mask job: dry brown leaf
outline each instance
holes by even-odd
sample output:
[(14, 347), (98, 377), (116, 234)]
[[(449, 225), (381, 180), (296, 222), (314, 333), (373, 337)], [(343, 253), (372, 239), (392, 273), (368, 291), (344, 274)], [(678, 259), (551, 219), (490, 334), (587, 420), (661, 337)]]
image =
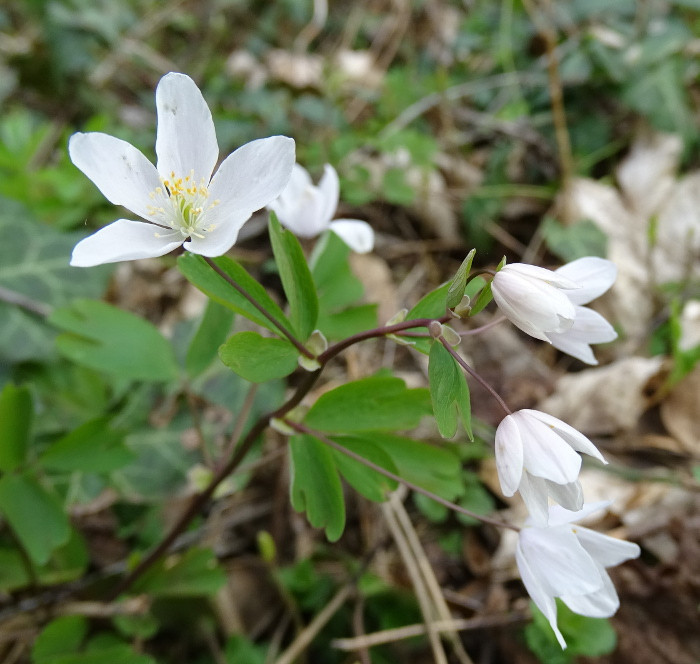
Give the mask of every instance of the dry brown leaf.
[(270, 51), (267, 55), (266, 61), (271, 77), (296, 88), (321, 87), (323, 80), (323, 60), (320, 56), (308, 54), (296, 53), (278, 49)]
[(642, 414), (649, 406), (649, 398), (645, 394), (645, 387), (651, 379), (658, 377), (663, 370), (664, 360), (660, 357), (647, 358), (633, 357), (617, 361), (610, 365), (563, 376), (556, 383), (554, 393), (538, 404), (539, 409), (561, 419), (588, 436), (611, 434), (633, 428)]
[(663, 423), (666, 428), (683, 447), (686, 452), (696, 458), (700, 459), (700, 366), (696, 366), (693, 371), (677, 384), (661, 405), (660, 410)]

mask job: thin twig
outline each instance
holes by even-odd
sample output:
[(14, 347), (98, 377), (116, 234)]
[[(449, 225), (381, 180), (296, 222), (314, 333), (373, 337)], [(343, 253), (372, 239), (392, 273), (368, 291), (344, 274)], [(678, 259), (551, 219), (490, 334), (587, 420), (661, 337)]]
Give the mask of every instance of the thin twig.
[(9, 304), (17, 306), (33, 314), (43, 317), (47, 317), (53, 312), (50, 306), (32, 299), (22, 294), (7, 288), (0, 286), (0, 300)]

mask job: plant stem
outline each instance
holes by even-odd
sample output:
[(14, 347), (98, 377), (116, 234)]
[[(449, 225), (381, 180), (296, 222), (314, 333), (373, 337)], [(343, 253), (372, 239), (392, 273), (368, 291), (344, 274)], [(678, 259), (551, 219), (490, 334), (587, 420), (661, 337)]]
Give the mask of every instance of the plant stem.
[(450, 345), (443, 336), (439, 336), (437, 339), (468, 374), (480, 383), (496, 400), (508, 416), (513, 413), (512, 412), (504, 400), (488, 382), (484, 379), (471, 367), (465, 361)]
[(497, 527), (506, 528), (519, 532), (519, 528), (511, 524), (492, 518), (477, 514), (439, 496), (411, 482), (367, 459), (327, 437), (322, 433), (312, 429), (302, 424), (285, 419), (284, 423), (298, 432), (312, 436), (330, 447), (388, 478), (397, 482), (418, 493), (422, 494), (454, 511)]
[(502, 316), (496, 318), (488, 323), (476, 328), (474, 328), (459, 333), (462, 337), (466, 336), (479, 334), (498, 325), (507, 320), (506, 317)]
[(316, 381), (321, 370), (307, 374), (291, 398), (278, 409), (260, 417), (239, 444), (230, 460), (216, 470), (212, 479), (207, 487), (201, 492), (195, 495), (167, 534), (151, 552), (146, 555), (137, 565), (113, 590), (108, 596), (108, 601), (112, 601), (129, 588), (155, 563), (165, 554), (172, 544), (209, 500), (221, 482), (225, 479), (240, 465), (258, 437), (267, 427), (270, 420), (274, 418), (281, 418), (298, 405)]
[(239, 284), (217, 265), (213, 259), (205, 256), (204, 259), (211, 268), (233, 287), (244, 297), (284, 335), (297, 349), (303, 355), (311, 359), (315, 359), (315, 356), (280, 322), (264, 307), (243, 287)]

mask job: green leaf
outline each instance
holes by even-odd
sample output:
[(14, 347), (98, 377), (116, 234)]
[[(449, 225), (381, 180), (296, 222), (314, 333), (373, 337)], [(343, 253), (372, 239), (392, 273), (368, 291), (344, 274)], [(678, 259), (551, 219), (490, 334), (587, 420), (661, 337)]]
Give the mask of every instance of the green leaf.
[(124, 432), (114, 430), (109, 427), (110, 417), (100, 417), (87, 422), (54, 443), (44, 451), (40, 458), (41, 465), (47, 469), (71, 472), (76, 471), (100, 473), (113, 471), (124, 466), (133, 460), (135, 454), (124, 446)]
[[(446, 314), (446, 300), (449, 287), (449, 283), (445, 283), (431, 291), (421, 298), (407, 314), (406, 320), (425, 318), (437, 319)], [(427, 354), (429, 353), (432, 343), (432, 339), (427, 339), (405, 337), (406, 341), (410, 343), (415, 350)]]
[(429, 377), (430, 391), (434, 415), (441, 435), (445, 438), (451, 438), (456, 434), (458, 423), (459, 414), (468, 435), (472, 441), (470, 395), (464, 372), (444, 346), (439, 342), (434, 342), (430, 351), (429, 362)]
[(460, 458), (453, 452), (448, 449), (393, 434), (376, 432), (362, 438), (383, 449), (390, 457), (398, 470), (398, 474), (403, 478), (448, 500), (453, 500), (464, 492)]
[(78, 300), (68, 307), (56, 310), (49, 319), (52, 324), (65, 332), (57, 338), (56, 345), (61, 353), (78, 364), (117, 375), (130, 380), (163, 381), (175, 380), (178, 375), (178, 369), (171, 345), (151, 323), (135, 315), (105, 303), (91, 300)]
[[(377, 502), (385, 501), (388, 492), (395, 490), (398, 485), (396, 481), (385, 476), (343, 453), (331, 448), (331, 452), (337, 468), (345, 480), (357, 491), (370, 500)], [(334, 437), (333, 440), (343, 447), (355, 453), (392, 473), (397, 474), (397, 469), (391, 458), (384, 450), (365, 439), (349, 437)]]
[(314, 248), (310, 260), (310, 267), (317, 290), (320, 310), (327, 313), (336, 312), (345, 308), (354, 303), (362, 297), (364, 290), (362, 283), (353, 273), (349, 264), (350, 249), (334, 232), (325, 232)]
[(467, 255), (457, 272), (449, 284), (446, 303), (447, 308), (454, 308), (461, 301), (464, 294), (468, 276), (471, 268), (476, 249), (472, 249)]
[[(0, 197), (0, 236), (9, 239), (0, 246), (0, 287), (29, 298), (48, 308), (64, 306), (77, 297), (99, 297), (114, 266), (100, 266), (88, 269), (71, 267), (69, 261), (72, 247), (84, 237), (84, 233), (60, 233), (51, 227), (34, 221), (27, 210), (18, 203)], [(5, 302), (0, 302), (0, 362), (16, 362), (49, 358), (53, 353), (53, 338), (55, 333), (42, 317)]]
[(372, 377), (345, 384), (321, 395), (308, 412), (304, 421), (309, 427), (323, 431), (344, 432), (409, 429), (418, 425), (422, 417), (430, 412), (429, 391), (423, 388), (407, 389), (403, 380), (392, 377)]
[(188, 348), (185, 364), (189, 376), (194, 377), (203, 372), (217, 355), (217, 348), (223, 343), (230, 332), (234, 316), (232, 311), (213, 300), (209, 300), (200, 324)]
[[(278, 335), (280, 329), (264, 315), (245, 297), (219, 274), (211, 268), (202, 256), (187, 252), (178, 258), (178, 268), (189, 281), (212, 299)], [(248, 273), (240, 264), (228, 257), (211, 259), (222, 271), (242, 288), (276, 320), (289, 330), (293, 327), (279, 306), (272, 300), (263, 286), (252, 277)]]
[[(490, 280), (480, 292), (471, 308), (470, 316), (474, 316), (480, 312), (490, 303), (493, 298), (491, 288), (492, 279)], [(496, 271), (500, 270), (505, 265), (506, 261), (505, 256), (497, 266)]]
[(581, 221), (569, 226), (564, 226), (552, 217), (545, 217), (540, 225), (540, 229), (548, 248), (562, 260), (568, 262), (586, 256), (598, 256), (605, 257), (607, 253), (607, 236), (593, 222), (586, 220)]
[(336, 340), (340, 340), (359, 332), (371, 329), (377, 326), (377, 304), (367, 304), (347, 308), (338, 312), (326, 315), (322, 312), (317, 323), (317, 327), (323, 332), (327, 339)]
[(223, 363), (239, 375), (250, 382), (261, 383), (288, 375), (297, 368), (299, 354), (295, 347), (285, 339), (266, 338), (255, 332), (248, 331), (234, 334), (219, 348), (219, 355)]
[(67, 542), (71, 532), (69, 521), (57, 499), (40, 486), (35, 479), (27, 475), (18, 475), (8, 474), (0, 478), (0, 510), (33, 561), (40, 565), (46, 564), (54, 550)]
[(315, 329), (319, 308), (315, 285), (301, 247), (298, 240), (290, 231), (283, 229), (275, 214), (270, 212), (269, 233), (273, 251), (285, 294), (289, 303), (291, 321), (296, 334), (304, 341), (310, 336), (311, 332)]
[(218, 563), (215, 555), (211, 550), (193, 548), (180, 555), (171, 555), (157, 564), (143, 575), (134, 586), (134, 592), (142, 592), (151, 594), (158, 597), (185, 597), (214, 595), (226, 582), (226, 575)]
[[(459, 505), (479, 515), (487, 515), (494, 511), (495, 507), (494, 499), (491, 493), (486, 489), (477, 475), (470, 471), (463, 471), (464, 491), (458, 501)], [(477, 519), (457, 512), (456, 517), (459, 522), (465, 525), (472, 526), (477, 526), (481, 524)]]
[(25, 461), (33, 412), (33, 406), (30, 391), (25, 387), (16, 387), (11, 384), (7, 384), (0, 393), (0, 471), (13, 471)]
[(342, 534), (345, 526), (345, 506), (342, 487), (332, 455), (328, 447), (311, 436), (301, 435), (291, 437), (289, 441), (290, 453), (291, 500), (294, 510), (306, 512), (309, 522), (316, 528), (324, 528), (329, 542), (337, 541)]
[(35, 640), (31, 654), (33, 664), (53, 664), (61, 655), (70, 655), (78, 651), (87, 633), (88, 627), (87, 620), (82, 616), (72, 615), (57, 618), (48, 623)]

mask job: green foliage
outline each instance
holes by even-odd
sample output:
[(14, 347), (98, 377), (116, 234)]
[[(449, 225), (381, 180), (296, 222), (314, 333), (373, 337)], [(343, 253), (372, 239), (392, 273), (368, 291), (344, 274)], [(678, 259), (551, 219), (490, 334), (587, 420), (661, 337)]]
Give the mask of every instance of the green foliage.
[(584, 220), (570, 226), (565, 227), (554, 219), (546, 216), (540, 226), (540, 230), (549, 249), (566, 263), (585, 256), (598, 256), (605, 257), (607, 253), (607, 237), (594, 223)]
[(289, 438), (290, 457), (291, 501), (295, 510), (305, 512), (311, 525), (317, 528), (324, 528), (328, 539), (332, 542), (339, 539), (345, 529), (345, 505), (341, 483), (329, 448), (316, 439), (306, 435), (300, 435)]
[[(185, 277), (195, 286), (213, 300), (278, 335), (279, 329), (222, 276), (213, 271), (204, 258), (198, 255), (188, 253), (178, 258), (178, 267)], [(267, 293), (264, 287), (248, 274), (242, 266), (228, 257), (213, 258), (215, 265), (246, 291), (280, 323), (288, 329), (294, 328), (280, 308)]]
[(464, 294), (468, 278), (476, 251), (474, 248), (466, 256), (457, 272), (449, 284), (447, 295), (446, 304), (446, 308), (454, 308), (461, 301)]
[[(490, 279), (479, 293), (471, 307), (470, 316), (475, 316), (480, 312), (490, 303), (493, 298), (491, 288), (492, 281)], [(496, 268), (496, 271), (500, 270), (506, 263), (506, 259), (504, 256)]]
[(397, 378), (376, 376), (344, 384), (324, 394), (314, 403), (305, 418), (305, 424), (314, 429), (335, 432), (351, 432), (410, 429), (418, 425), (422, 417), (430, 412), (429, 392), (425, 389), (408, 389), (403, 381)]
[(201, 321), (188, 347), (185, 365), (188, 373), (192, 377), (199, 375), (208, 367), (217, 355), (217, 349), (224, 341), (230, 332), (234, 316), (232, 311), (212, 300), (209, 300)]
[[(0, 245), (0, 287), (31, 300), (48, 311), (53, 307), (65, 306), (77, 297), (98, 297), (104, 290), (107, 276), (111, 270), (109, 266), (87, 269), (81, 269), (69, 266), (69, 257), (73, 247), (84, 235), (76, 233), (60, 233), (48, 226), (36, 222), (22, 205), (0, 198), (0, 236), (12, 239)], [(19, 307), (0, 300), (0, 359), (7, 362), (48, 359), (52, 354), (53, 331), (39, 316)]]
[(307, 339), (315, 328), (318, 317), (318, 302), (314, 282), (299, 242), (291, 232), (282, 228), (274, 213), (270, 213), (269, 230), (270, 240), (282, 283), (290, 308), (290, 313), (293, 329), (303, 342)]
[(131, 380), (160, 381), (171, 381), (178, 377), (178, 367), (170, 344), (152, 324), (140, 317), (102, 302), (87, 300), (75, 300), (72, 305), (54, 311), (49, 320), (56, 327), (64, 331), (56, 340), (57, 349), (66, 357), (79, 364)]
[(464, 372), (446, 348), (436, 340), (431, 347), (429, 359), (429, 375), (430, 391), (434, 416), (441, 435), (445, 438), (451, 438), (456, 434), (458, 423), (458, 415), (461, 420), (468, 436), (472, 441), (470, 395)]
[(33, 406), (30, 391), (25, 387), (18, 387), (7, 383), (0, 393), (0, 471), (13, 471), (24, 462), (26, 456), (33, 413)]
[(67, 542), (70, 536), (70, 523), (58, 499), (41, 486), (35, 478), (28, 474), (17, 475), (7, 474), (0, 478), (0, 511), (32, 560), (39, 565), (47, 563), (53, 551)]
[(223, 363), (243, 378), (254, 383), (261, 383), (286, 376), (297, 368), (299, 352), (287, 339), (265, 338), (255, 332), (240, 332), (230, 337), (219, 349), (219, 355)]
[(219, 565), (213, 552), (208, 549), (191, 548), (181, 555), (174, 554), (165, 558), (151, 568), (139, 579), (134, 587), (135, 592), (148, 593), (156, 597), (185, 597), (214, 595), (226, 582), (226, 575)]
[(546, 618), (532, 602), (530, 603), (533, 615), (533, 622), (524, 629), (527, 645), (543, 664), (566, 664), (578, 656), (597, 657), (613, 652), (617, 642), (616, 633), (607, 619), (586, 617), (572, 612), (563, 602), (557, 600), (558, 626), (567, 643), (567, 650), (562, 650)]

